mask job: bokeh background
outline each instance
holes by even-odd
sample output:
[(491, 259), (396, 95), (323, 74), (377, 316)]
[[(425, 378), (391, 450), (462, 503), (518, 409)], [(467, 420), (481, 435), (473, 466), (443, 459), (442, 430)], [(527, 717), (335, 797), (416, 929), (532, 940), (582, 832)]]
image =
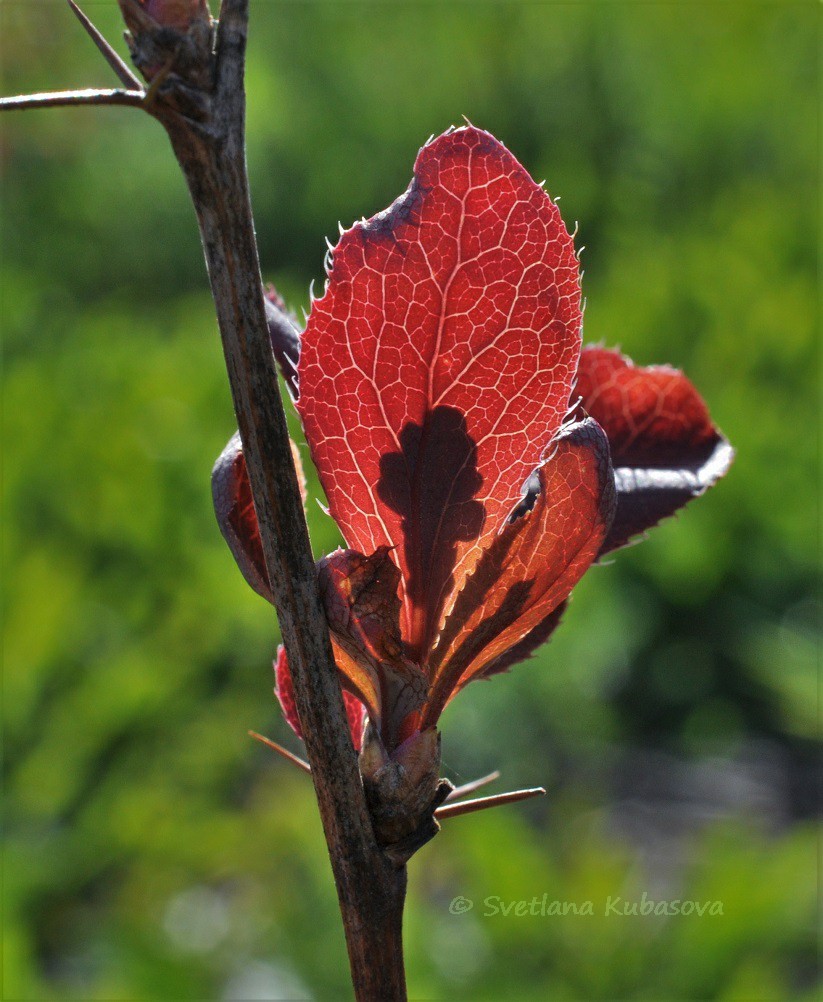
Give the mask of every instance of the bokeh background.
[[(739, 455), (729, 478), (678, 517), (585, 578), (557, 637), (528, 665), (464, 693), (443, 718), (445, 772), (459, 782), (498, 767), (506, 786), (545, 784), (547, 799), (453, 822), (412, 861), (407, 926), (409, 987), (412, 999), (533, 1000), (802, 1000), (816, 997), (814, 819), (817, 802), (817, 352), (815, 324), (819, 77), (816, 4), (253, 3), (248, 77), (250, 170), (264, 272), (295, 307), (307, 305), (310, 280), (322, 285), (326, 235), (385, 206), (406, 187), (419, 144), (465, 116), (499, 136), (559, 202), (585, 251), (586, 339), (620, 345), (640, 363), (671, 362), (692, 376)], [(274, 614), (242, 581), (214, 523), (209, 490), (210, 465), (235, 428), (192, 210), (162, 129), (131, 109), (89, 109), (5, 115), (2, 127), (5, 814), (3, 999), (345, 999), (349, 983), (334, 891), (309, 782), (246, 736), (251, 727), (298, 749), (274, 704), (270, 663), (278, 639)], [(4, 93), (115, 83), (63, 3), (5, 0), (0, 9)], [(608, 897), (633, 901), (722, 901), (723, 916), (605, 916)], [(593, 901), (595, 916), (488, 915), (494, 902)], [(338, 545), (335, 527), (312, 500), (308, 508), (317, 556)], [(90, 0), (85, 8), (125, 53), (116, 4)], [(458, 894), (475, 902), (467, 914), (449, 913)]]

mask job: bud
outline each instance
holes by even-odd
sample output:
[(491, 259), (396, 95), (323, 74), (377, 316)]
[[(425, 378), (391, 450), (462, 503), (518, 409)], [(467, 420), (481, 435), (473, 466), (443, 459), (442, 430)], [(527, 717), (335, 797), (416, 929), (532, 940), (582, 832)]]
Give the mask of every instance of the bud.
[(207, 0), (117, 0), (127, 27), (126, 39), (134, 61), (147, 81), (151, 82), (161, 71), (168, 74), (173, 73), (189, 86), (199, 90), (207, 90), (210, 82), (214, 27)]
[(440, 759), (440, 736), (434, 727), (416, 732), (391, 753), (386, 750), (376, 728), (367, 724), (360, 756), (360, 768), (365, 793), (377, 840), (398, 863), (403, 863), (440, 830), (433, 813), (452, 789), (451, 784), (439, 779)]
[(146, 30), (147, 21), (153, 22), (154, 27), (162, 27), (169, 28), (181, 33), (187, 32), (196, 21), (210, 21), (210, 15), (206, 0), (119, 0), (124, 19), (130, 31), (135, 34), (139, 34)]

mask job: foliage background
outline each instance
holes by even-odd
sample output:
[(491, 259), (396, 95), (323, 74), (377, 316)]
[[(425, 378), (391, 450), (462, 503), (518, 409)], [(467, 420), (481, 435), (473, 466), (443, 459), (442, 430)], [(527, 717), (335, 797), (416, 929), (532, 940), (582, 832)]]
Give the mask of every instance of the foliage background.
[[(639, 362), (667, 361), (686, 368), (740, 454), (729, 478), (682, 516), (585, 578), (558, 637), (531, 663), (464, 694), (443, 718), (446, 771), (461, 780), (500, 766), (506, 785), (545, 783), (546, 801), (454, 821), (413, 860), (407, 936), (410, 989), (413, 999), (811, 999), (815, 994), (815, 807), (818, 355), (814, 332), (817, 210), (818, 8), (813, 4), (254, 3), (248, 82), (250, 171), (265, 275), (295, 304), (307, 304), (310, 279), (321, 284), (325, 235), (388, 204), (407, 184), (418, 145), (464, 115), (498, 135), (548, 188), (585, 245), (586, 339), (620, 345)], [(8, 115), (2, 122), (4, 413), (4, 707), (6, 822), (3, 937), (5, 999), (162, 999), (345, 998), (348, 980), (334, 894), (309, 783), (245, 736), (252, 727), (294, 746), (271, 695), (270, 663), (277, 641), (272, 613), (243, 583), (214, 524), (207, 481), (212, 463), (234, 426), (192, 211), (160, 127), (127, 108)], [(61, 2), (6, 2), (0, 7), (4, 93), (113, 83), (90, 43)], [(723, 917), (604, 917), (607, 896), (636, 901), (645, 890), (651, 899), (722, 900)], [(594, 902), (595, 917), (487, 916), (484, 898), (529, 899)], [(318, 556), (337, 544), (335, 526), (311, 503), (311, 531)], [(121, 35), (116, 5), (109, 0), (85, 5), (112, 40)], [(476, 902), (469, 914), (449, 914), (456, 894)]]

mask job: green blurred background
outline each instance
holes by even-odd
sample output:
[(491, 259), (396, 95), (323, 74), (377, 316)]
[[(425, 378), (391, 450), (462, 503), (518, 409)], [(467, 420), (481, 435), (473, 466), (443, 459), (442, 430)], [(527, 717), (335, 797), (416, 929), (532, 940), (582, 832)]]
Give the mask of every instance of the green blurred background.
[[(307, 305), (309, 281), (323, 282), (324, 236), (385, 206), (406, 187), (419, 144), (465, 116), (500, 137), (555, 197), (584, 250), (587, 340), (619, 345), (639, 362), (670, 361), (692, 376), (739, 455), (729, 478), (674, 520), (583, 579), (562, 629), (533, 662), (463, 694), (443, 718), (445, 772), (459, 782), (499, 766), (506, 786), (545, 784), (547, 799), (453, 822), (412, 861), (407, 926), (409, 990), (413, 999), (790, 1000), (816, 998), (814, 818), (817, 804), (817, 349), (815, 337), (819, 8), (814, 4), (253, 3), (248, 77), (250, 170), (264, 273), (295, 306)], [(272, 697), (271, 659), (278, 640), (273, 612), (245, 586), (215, 525), (208, 488), (211, 465), (234, 426), (198, 239), (186, 192), (160, 126), (128, 108), (10, 114), (2, 119), (4, 414), (5, 751), (4, 999), (345, 999), (349, 982), (337, 908), (310, 783), (246, 736), (251, 727), (297, 748)], [(63, 3), (6, 0), (0, 7), (4, 93), (115, 83)], [(634, 900), (721, 900), (723, 916), (606, 917), (608, 896)], [(486, 899), (527, 900), (594, 902), (593, 916), (490, 916)], [(310, 502), (311, 531), (318, 556), (338, 544), (335, 526)], [(123, 52), (116, 4), (99, 0), (85, 7)], [(448, 911), (457, 894), (476, 903), (465, 915)]]

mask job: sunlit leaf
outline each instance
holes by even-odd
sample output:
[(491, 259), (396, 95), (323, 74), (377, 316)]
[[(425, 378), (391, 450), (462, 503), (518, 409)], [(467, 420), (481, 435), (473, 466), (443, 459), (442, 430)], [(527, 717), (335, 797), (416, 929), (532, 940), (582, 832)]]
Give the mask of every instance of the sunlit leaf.
[(298, 408), (331, 511), (350, 546), (367, 554), (385, 545), (394, 547), (403, 577), (403, 633), (415, 658), (431, 645), (443, 610), (515, 503), (524, 480), (565, 416), (580, 345), (580, 296), (577, 258), (556, 206), (501, 143), (481, 130), (468, 126), (445, 134), (421, 149), (410, 187), (389, 209), (346, 230), (334, 250), (327, 291), (313, 306), (301, 346)]
[[(302, 732), (296, 707), (294, 689), (285, 649), (282, 645), (278, 647), (276, 660), (274, 664), (275, 676), (275, 692), (286, 720), (297, 736), (302, 739)], [(366, 710), (362, 702), (344, 688), (343, 695), (345, 708), (353, 742), (355, 749), (359, 751), (362, 742), (363, 724)]]
[(582, 352), (576, 387), (583, 409), (598, 421), (608, 436), (617, 490), (617, 506), (613, 526), (602, 548), (604, 553), (624, 545), (632, 537), (659, 523), (693, 498), (700, 495), (728, 471), (735, 452), (714, 425), (704, 402), (684, 373), (668, 366), (638, 367), (619, 352), (591, 346)]
[(506, 668), (500, 661), (516, 647), (522, 656), (524, 641), (542, 642), (560, 618), (557, 611), (596, 556), (611, 525), (614, 509), (614, 483), (605, 433), (590, 419), (565, 429), (554, 444), (551, 455), (538, 470), (539, 490), (529, 511), (519, 511), (490, 544), (467, 581), (445, 623), (429, 666), (432, 672), (432, 691), (423, 722), (434, 722), (451, 694), (473, 679)]

